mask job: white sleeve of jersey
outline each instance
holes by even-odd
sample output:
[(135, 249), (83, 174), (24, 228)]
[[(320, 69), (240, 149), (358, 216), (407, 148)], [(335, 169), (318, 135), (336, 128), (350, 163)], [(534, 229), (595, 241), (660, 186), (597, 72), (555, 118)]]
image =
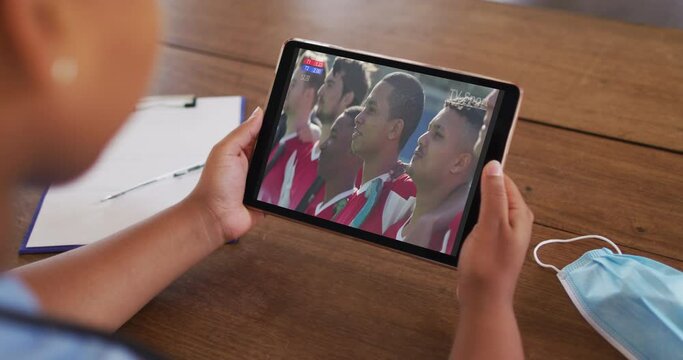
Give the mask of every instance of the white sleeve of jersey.
[(384, 233), (389, 227), (397, 222), (413, 211), (415, 204), (415, 197), (412, 196), (407, 199), (395, 192), (391, 191), (388, 196), (383, 209), (382, 216), (382, 233)]
[(280, 194), (280, 197), (278, 201), (278, 205), (282, 207), (289, 208), (290, 204), (290, 195), (294, 176), (295, 172), (296, 162), (296, 157), (297, 151), (294, 151), (291, 155), (286, 164), (283, 181)]
[(451, 230), (449, 229), (446, 233), (443, 238), (442, 245), (440, 252), (442, 253), (446, 253), (447, 248), (449, 239), (451, 234)]

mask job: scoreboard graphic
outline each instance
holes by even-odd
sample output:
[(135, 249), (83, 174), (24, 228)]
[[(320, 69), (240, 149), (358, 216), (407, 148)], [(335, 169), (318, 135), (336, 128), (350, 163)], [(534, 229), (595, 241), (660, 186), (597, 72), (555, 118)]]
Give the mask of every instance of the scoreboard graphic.
[(314, 74), (323, 74), (324, 70), (324, 62), (315, 60), (309, 57), (305, 57), (307, 58), (304, 58), (301, 64), (301, 69), (305, 72), (311, 73)]

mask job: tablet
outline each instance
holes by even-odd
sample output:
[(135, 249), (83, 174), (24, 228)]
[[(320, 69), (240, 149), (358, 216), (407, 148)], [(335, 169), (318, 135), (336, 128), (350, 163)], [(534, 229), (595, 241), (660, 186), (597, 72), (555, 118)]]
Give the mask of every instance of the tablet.
[(513, 84), (477, 75), (294, 38), (284, 44), (248, 174), (244, 203), (248, 206), (310, 225), (444, 264), (456, 266), (463, 241), (477, 222), (479, 203), (479, 180), (484, 163), (494, 159), (504, 162), (521, 99), (520, 89)]

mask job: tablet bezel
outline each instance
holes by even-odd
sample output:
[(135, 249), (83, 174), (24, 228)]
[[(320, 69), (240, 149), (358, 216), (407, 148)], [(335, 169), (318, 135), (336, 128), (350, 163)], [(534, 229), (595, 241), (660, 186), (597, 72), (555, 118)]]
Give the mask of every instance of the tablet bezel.
[[(247, 177), (244, 199), (244, 205), (276, 215), (329, 230), (378, 245), (450, 266), (457, 266), (462, 244), (476, 223), (479, 211), (480, 189), (480, 178), (483, 166), (490, 160), (498, 160), (504, 163), (521, 102), (521, 89), (514, 84), (470, 73), (440, 67), (436, 67), (407, 60), (394, 58), (300, 39), (290, 39), (283, 44), (273, 84), (265, 111), (263, 124), (257, 140)], [(473, 185), (465, 207), (462, 221), (465, 225), (460, 227), (459, 233), (455, 238), (460, 240), (454, 247), (453, 254), (449, 255), (400, 241), (289, 209), (283, 208), (257, 199), (270, 151), (293, 68), (300, 49), (349, 58), (404, 70), (492, 88), (500, 90), (503, 96), (498, 96), (497, 103), (489, 125), (472, 181)]]

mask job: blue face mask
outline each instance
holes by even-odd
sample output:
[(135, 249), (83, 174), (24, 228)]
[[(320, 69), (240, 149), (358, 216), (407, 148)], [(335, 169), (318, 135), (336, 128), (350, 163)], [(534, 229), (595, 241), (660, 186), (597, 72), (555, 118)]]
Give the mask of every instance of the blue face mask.
[[(560, 281), (570, 298), (581, 314), (593, 328), (625, 356), (630, 359), (683, 359), (683, 273), (671, 267), (644, 257), (622, 254), (619, 248), (610, 240), (600, 236), (590, 235), (564, 240), (547, 240), (540, 243), (534, 248), (534, 258), (540, 266), (555, 270)], [(578, 259), (561, 270), (554, 266), (540, 262), (537, 253), (539, 248), (548, 243), (576, 241), (588, 238), (596, 238), (606, 241), (616, 249), (616, 254), (606, 248), (588, 251)]]

